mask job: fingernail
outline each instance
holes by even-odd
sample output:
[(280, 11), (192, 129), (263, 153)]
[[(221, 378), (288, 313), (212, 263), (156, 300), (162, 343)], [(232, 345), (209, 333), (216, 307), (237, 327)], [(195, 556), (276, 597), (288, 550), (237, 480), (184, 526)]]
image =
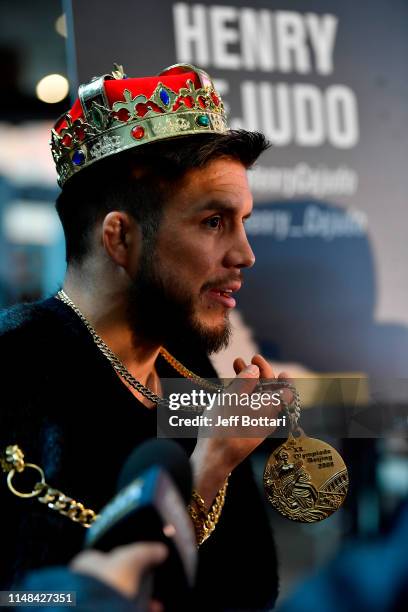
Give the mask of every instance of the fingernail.
[(254, 375), (258, 375), (259, 374), (259, 370), (258, 366), (252, 364), (247, 367), (247, 372)]

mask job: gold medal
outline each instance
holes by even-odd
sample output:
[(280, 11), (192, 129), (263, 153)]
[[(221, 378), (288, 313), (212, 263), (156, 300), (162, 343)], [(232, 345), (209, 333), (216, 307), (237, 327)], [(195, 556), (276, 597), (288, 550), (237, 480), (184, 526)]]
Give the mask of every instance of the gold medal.
[(264, 487), (267, 498), (275, 509), (288, 519), (300, 522), (315, 522), (325, 519), (333, 513), (342, 505), (347, 493), (349, 481), (346, 465), (338, 452), (331, 446), (320, 440), (307, 437), (302, 430), (298, 427), (299, 436), (294, 436), (291, 432), (286, 442), (278, 447), (271, 455), (265, 467), (264, 476)]

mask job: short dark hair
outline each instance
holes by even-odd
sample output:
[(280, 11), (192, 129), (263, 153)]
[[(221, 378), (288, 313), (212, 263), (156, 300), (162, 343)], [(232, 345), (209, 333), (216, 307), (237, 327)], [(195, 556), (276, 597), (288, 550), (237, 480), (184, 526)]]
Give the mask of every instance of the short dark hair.
[(261, 133), (242, 130), (232, 130), (222, 134), (205, 134), (186, 136), (175, 139), (153, 143), (117, 154), (95, 163), (88, 168), (84, 169), (67, 181), (57, 199), (56, 206), (65, 234), (67, 263), (80, 263), (90, 250), (90, 233), (97, 221), (104, 218), (110, 211), (120, 210), (131, 214), (141, 226), (143, 238), (147, 240), (154, 238), (160, 222), (163, 205), (175, 185), (190, 169), (203, 167), (212, 160), (223, 157), (228, 157), (239, 160), (246, 168), (250, 168), (269, 144)]

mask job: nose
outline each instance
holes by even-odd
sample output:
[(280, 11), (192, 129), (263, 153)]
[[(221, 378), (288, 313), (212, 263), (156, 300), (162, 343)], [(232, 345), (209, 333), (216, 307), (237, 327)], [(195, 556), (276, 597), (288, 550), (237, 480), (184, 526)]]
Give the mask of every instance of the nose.
[(234, 237), (230, 247), (225, 256), (225, 262), (226, 267), (245, 268), (249, 268), (253, 266), (255, 262), (255, 256), (249, 243), (244, 226), (242, 225), (239, 231)]

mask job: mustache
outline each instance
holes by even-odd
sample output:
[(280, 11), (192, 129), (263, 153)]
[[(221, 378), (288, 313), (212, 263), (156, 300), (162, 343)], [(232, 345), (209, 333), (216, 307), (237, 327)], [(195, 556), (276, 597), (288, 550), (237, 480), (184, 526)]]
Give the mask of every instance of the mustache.
[(242, 274), (231, 276), (221, 278), (206, 282), (201, 288), (201, 292), (204, 292), (208, 290), (222, 286), (227, 286), (231, 283), (238, 282), (242, 285), (244, 284), (244, 280)]

